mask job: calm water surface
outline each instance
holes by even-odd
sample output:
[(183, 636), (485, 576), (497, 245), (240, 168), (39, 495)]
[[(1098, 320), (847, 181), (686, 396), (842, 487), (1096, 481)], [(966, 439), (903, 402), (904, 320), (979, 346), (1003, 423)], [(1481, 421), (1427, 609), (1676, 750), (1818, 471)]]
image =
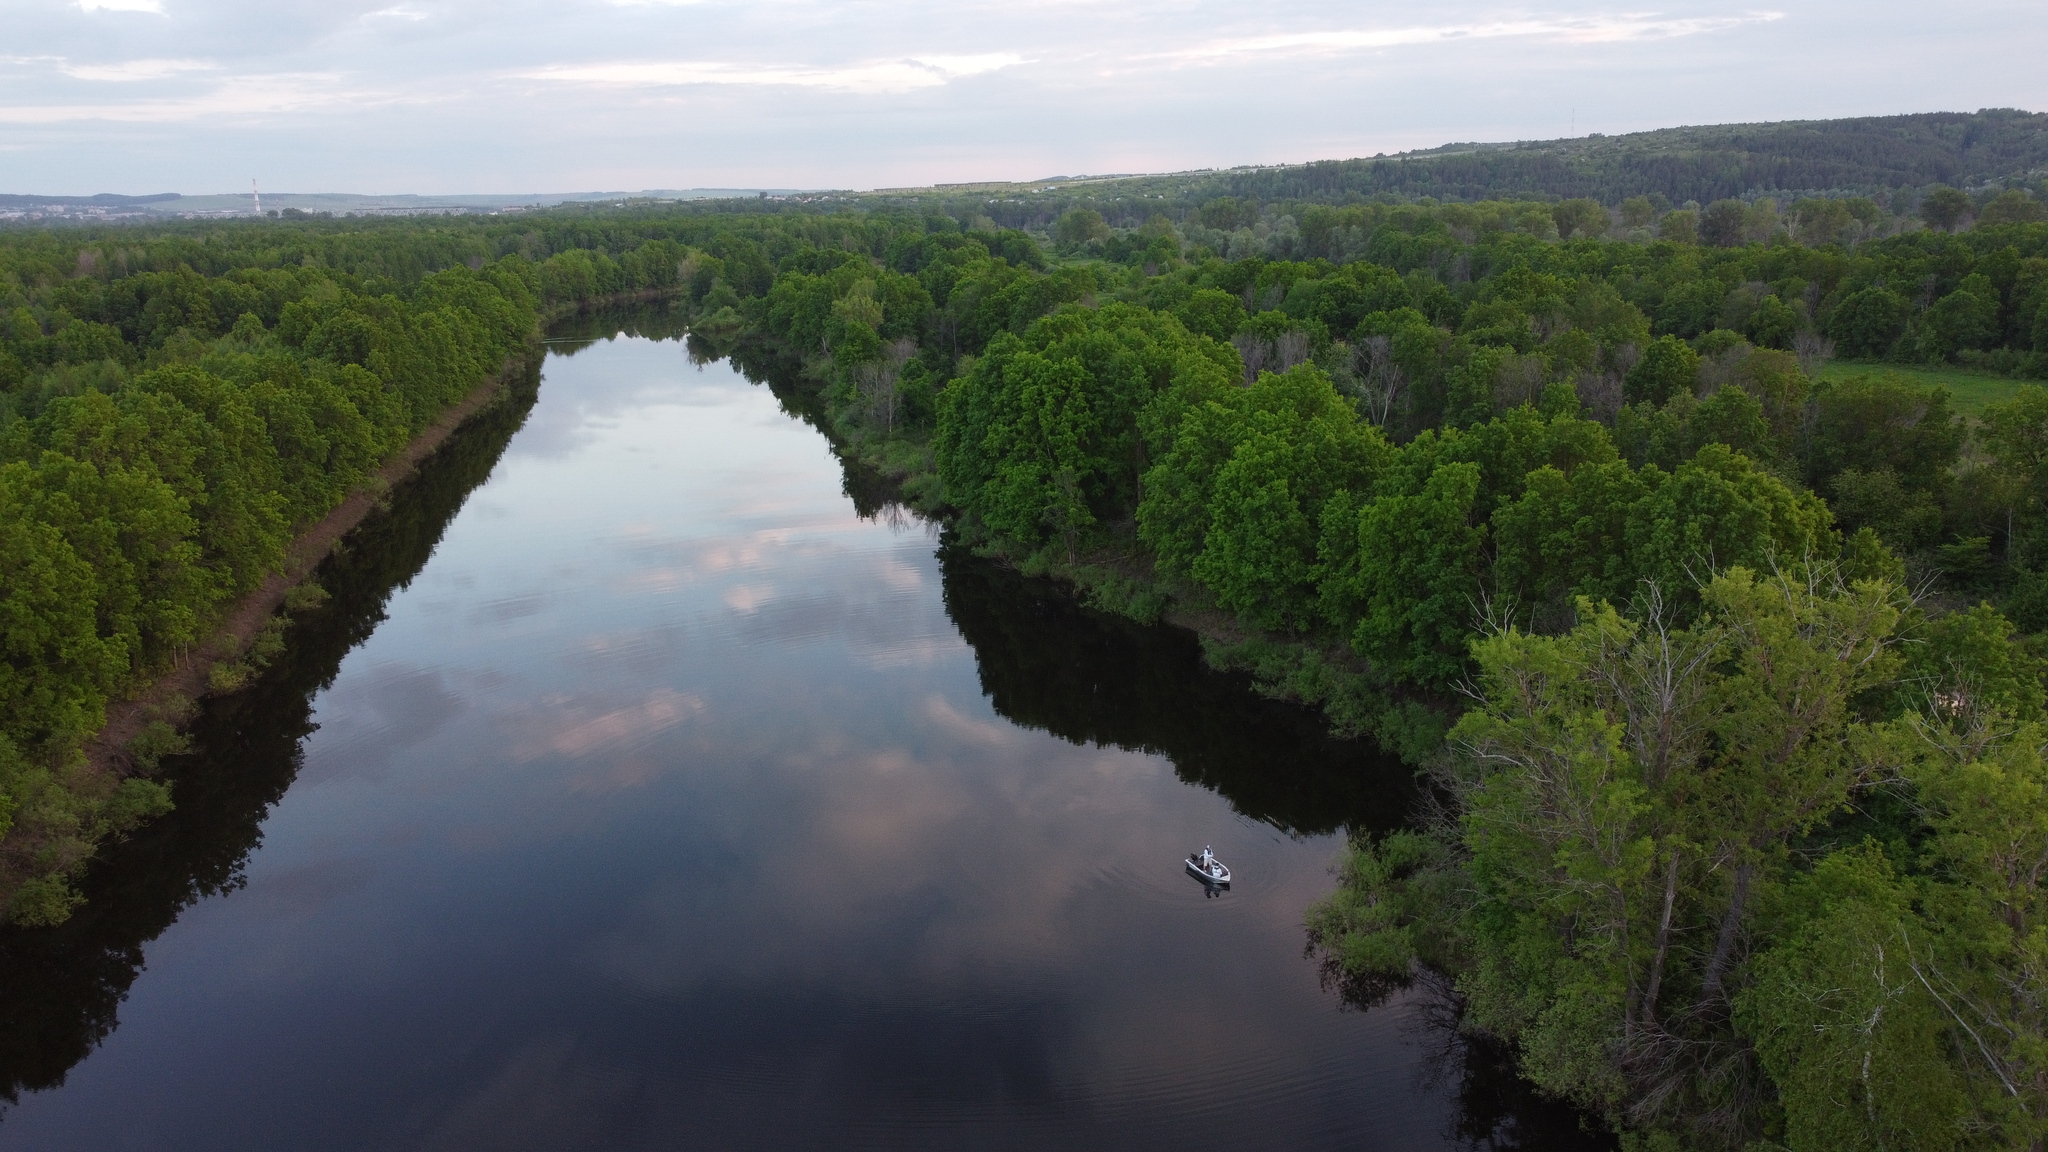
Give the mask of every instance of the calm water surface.
[[(946, 549), (926, 525), (889, 513), (864, 518), (823, 438), (724, 362), (694, 366), (679, 342), (624, 336), (549, 357), (536, 404), (511, 406), (464, 433), (324, 575), (336, 601), (298, 627), (287, 663), (201, 720), (202, 751), (173, 766), (180, 812), (113, 853), (91, 880), (92, 903), (64, 930), (0, 939), (0, 1085), (19, 1097), (0, 1120), (0, 1149), (482, 1149), (826, 1147), (1387, 1148), (1579, 1145), (1569, 1119), (1528, 1105), (1483, 1055), (1451, 1042), (1414, 994), (1368, 1011), (1347, 1010), (1303, 951), (1302, 910), (1327, 891), (1343, 828), (1399, 822), (1410, 774), (1368, 746), (1327, 740), (1312, 720), (1203, 669), (1191, 638), (1082, 612), (1055, 592)], [(1212, 900), (1178, 862), (1206, 842), (1238, 872), (1236, 888)]]

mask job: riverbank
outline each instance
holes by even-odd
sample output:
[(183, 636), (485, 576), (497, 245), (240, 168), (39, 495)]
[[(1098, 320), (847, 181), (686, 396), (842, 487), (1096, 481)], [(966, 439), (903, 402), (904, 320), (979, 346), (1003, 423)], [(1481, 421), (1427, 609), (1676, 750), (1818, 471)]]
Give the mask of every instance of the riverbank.
[[(247, 681), (251, 669), (240, 665), (266, 637), (281, 636), (283, 618), (279, 614), (322, 561), (384, 500), (391, 489), (409, 477), (463, 425), (501, 399), (511, 382), (531, 371), (539, 355), (537, 343), (507, 361), (501, 369), (443, 412), (337, 505), (294, 538), (283, 565), (224, 611), (205, 642), (190, 649), (175, 666), (107, 707), (105, 722), (62, 773), (61, 786), (69, 793), (105, 804), (115, 799), (124, 782), (151, 774), (161, 756), (184, 750), (188, 742), (176, 730), (195, 712), (199, 699), (216, 691), (232, 691)], [(66, 877), (92, 857), (48, 860), (47, 830), (15, 826), (0, 841), (0, 907), (16, 913), (16, 899), (32, 881), (49, 887), (45, 877)], [(46, 924), (61, 921), (78, 899), (67, 890), (38, 899), (32, 919)], [(110, 835), (119, 836), (170, 806), (161, 801), (87, 840), (94, 851)]]
[(367, 481), (295, 539), (283, 566), (225, 612), (211, 641), (193, 651), (181, 664), (140, 691), (108, 708), (107, 722), (85, 749), (87, 777), (106, 774), (125, 775), (136, 766), (135, 739), (158, 720), (175, 724), (186, 718), (196, 701), (211, 690), (214, 669), (243, 657), (293, 589), (299, 587), (326, 557), (395, 487), (407, 478), (460, 427), (500, 398), (511, 381), (531, 368), (537, 351), (515, 358), (410, 441)]
[[(1129, 524), (1112, 544), (1079, 553), (1071, 562), (1047, 552), (1020, 558), (969, 540), (975, 551), (1030, 576), (1055, 581), (1086, 606), (1148, 624), (1163, 623), (1194, 633), (1211, 668), (1245, 674), (1261, 695), (1320, 709), (1334, 736), (1347, 739), (1370, 737), (1412, 766), (1421, 767), (1441, 749), (1443, 737), (1458, 711), (1454, 701), (1384, 682), (1339, 636), (1285, 635), (1254, 628), (1218, 604), (1204, 587), (1161, 573)], [(957, 510), (945, 501), (927, 431), (880, 431), (832, 405), (823, 369), (768, 333), (750, 329), (710, 345), (780, 391), (787, 407), (824, 434), (848, 471), (848, 489), (858, 503), (874, 507), (893, 502), (950, 527), (957, 523)]]
[(294, 611), (319, 603), (325, 596), (306, 581), (333, 550), (462, 426), (500, 401), (513, 381), (533, 373), (542, 355), (541, 337), (549, 325), (575, 315), (611, 306), (650, 303), (670, 293), (647, 289), (580, 300), (541, 312), (524, 348), (507, 358), (500, 370), (453, 403), (330, 510), (297, 534), (286, 548), (283, 564), (223, 610), (203, 640), (186, 651), (171, 668), (106, 706), (104, 722), (57, 773), (53, 784), (101, 814), (86, 823), (14, 823), (0, 839), (0, 907), (6, 919), (45, 924), (61, 922), (79, 899), (67, 883), (107, 839), (121, 837), (171, 807), (168, 791), (148, 779), (163, 756), (186, 750), (190, 743), (180, 732), (203, 697), (234, 691), (247, 684), (283, 643), (284, 625)]

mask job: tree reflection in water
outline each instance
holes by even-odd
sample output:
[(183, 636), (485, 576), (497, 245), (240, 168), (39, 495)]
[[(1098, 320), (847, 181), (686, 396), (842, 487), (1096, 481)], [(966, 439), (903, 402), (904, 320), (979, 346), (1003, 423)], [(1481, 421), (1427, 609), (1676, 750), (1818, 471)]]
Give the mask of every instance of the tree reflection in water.
[(118, 1007), (144, 965), (144, 949), (196, 901), (242, 887), (244, 865), (261, 840), (261, 824), (298, 775), (315, 695), (334, 679), (344, 657), (379, 626), (389, 597), (418, 574), (470, 493), (484, 482), (537, 399), (539, 376), (536, 364), (496, 404), (474, 418), (446, 443), (323, 563), (315, 578), (331, 595), (327, 603), (293, 621), (284, 651), (263, 675), (240, 693), (207, 699), (191, 729), (194, 752), (164, 761), (164, 777), (173, 783), (176, 810), (105, 852), (81, 885), (88, 901), (60, 928), (41, 930), (0, 929), (0, 1098), (14, 1103), (22, 1092), (53, 1088), (116, 1027)]
[[(1318, 713), (1256, 695), (1245, 677), (1208, 668), (1194, 634), (1088, 610), (1056, 584), (1029, 578), (953, 545), (940, 552), (947, 611), (975, 652), (982, 688), (1004, 717), (1079, 744), (1105, 744), (1167, 756), (1183, 780), (1217, 791), (1239, 812), (1293, 835), (1390, 830), (1405, 822), (1416, 794), (1413, 770), (1366, 741), (1334, 740)], [(1458, 1101), (1445, 1139), (1468, 1148), (1577, 1151), (1614, 1146), (1577, 1109), (1537, 1094), (1514, 1071), (1512, 1053), (1483, 1037), (1466, 1036), (1458, 1028), (1458, 1000), (1443, 980), (1426, 974), (1403, 983), (1350, 976), (1326, 964), (1323, 983), (1347, 1010), (1368, 1011), (1405, 992), (1421, 1007), (1410, 1038), (1428, 1054), (1420, 1091), (1455, 1094)]]
[(1405, 820), (1414, 791), (1414, 771), (1369, 742), (1333, 739), (1318, 713), (1256, 695), (1244, 676), (1207, 667), (1195, 635), (1179, 628), (1151, 626), (1081, 607), (1060, 585), (1027, 577), (954, 546), (940, 550), (945, 602), (951, 618), (975, 652), (981, 685), (999, 713), (1021, 726), (1044, 730), (1076, 744), (1099, 744), (1166, 756), (1182, 779), (1220, 793), (1241, 813), (1295, 836), (1395, 828)]

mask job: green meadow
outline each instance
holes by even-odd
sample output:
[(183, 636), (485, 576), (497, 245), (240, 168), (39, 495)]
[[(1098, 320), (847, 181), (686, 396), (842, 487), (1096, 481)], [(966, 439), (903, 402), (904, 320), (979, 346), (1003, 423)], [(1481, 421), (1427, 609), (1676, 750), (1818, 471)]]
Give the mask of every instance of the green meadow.
[(1863, 375), (1894, 374), (1922, 387), (1939, 386), (1950, 391), (1952, 410), (1974, 421), (1988, 405), (2012, 398), (2022, 386), (2042, 383), (1954, 366), (1913, 366), (1864, 361), (1834, 361), (1825, 365), (1818, 374), (1821, 380), (1831, 380)]

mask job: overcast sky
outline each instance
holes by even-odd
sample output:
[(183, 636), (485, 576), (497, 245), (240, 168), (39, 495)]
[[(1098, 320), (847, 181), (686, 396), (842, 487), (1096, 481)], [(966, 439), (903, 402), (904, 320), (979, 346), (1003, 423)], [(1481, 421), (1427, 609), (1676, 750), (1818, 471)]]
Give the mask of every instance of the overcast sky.
[(1602, 6), (1569, 0), (1548, 6), (1184, 0), (892, 0), (0, 0), (0, 191), (60, 193), (247, 190), (441, 193), (724, 187), (870, 187), (1085, 173), (1156, 171), (1366, 155), (1459, 140), (1523, 139), (1710, 123), (2012, 106), (2048, 111), (2048, 4), (2041, 0), (1847, 0)]

